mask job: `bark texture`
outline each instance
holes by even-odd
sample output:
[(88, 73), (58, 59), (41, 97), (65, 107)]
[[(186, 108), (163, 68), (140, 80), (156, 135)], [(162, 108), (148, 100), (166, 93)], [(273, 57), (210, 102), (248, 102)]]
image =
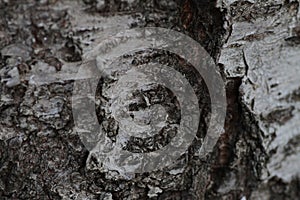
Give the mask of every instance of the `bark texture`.
[[(89, 0), (62, 1), (58, 0), (23, 1), (0, 0), (0, 195), (0, 199), (204, 199), (296, 199), (300, 198), (300, 105), (300, 13), (298, 0), (219, 0), (215, 1), (201, 0)], [(168, 63), (183, 71), (198, 90), (198, 98), (203, 100), (205, 115), (201, 120), (197, 137), (186, 153), (180, 158), (176, 164), (168, 169), (125, 177), (99, 167), (100, 164), (86, 148), (74, 128), (74, 122), (72, 112), (72, 97), (74, 76), (82, 62), (87, 60), (99, 42), (108, 37), (126, 29), (152, 26), (168, 28), (187, 34), (201, 44), (213, 58), (226, 84), (227, 110), (224, 132), (219, 139), (213, 153), (203, 160), (196, 155), (201, 145), (201, 139), (205, 134), (209, 106), (205, 108), (208, 96), (206, 89), (201, 83), (203, 78), (194, 76), (189, 64), (178, 57), (157, 51), (150, 51), (145, 54), (136, 54), (125, 57), (123, 63), (130, 62), (135, 65), (146, 63), (152, 59), (160, 63)], [(107, 80), (100, 80), (96, 105), (98, 120), (104, 122), (109, 138), (114, 141), (118, 128), (114, 122), (104, 114), (102, 107), (105, 96), (101, 95), (101, 89)], [(167, 92), (158, 88), (150, 88), (162, 97), (158, 102), (173, 101), (165, 97)], [(135, 141), (129, 149), (137, 151), (146, 151), (148, 147)], [(155, 140), (160, 144), (165, 144), (167, 137)], [(136, 110), (143, 105), (137, 103)]]

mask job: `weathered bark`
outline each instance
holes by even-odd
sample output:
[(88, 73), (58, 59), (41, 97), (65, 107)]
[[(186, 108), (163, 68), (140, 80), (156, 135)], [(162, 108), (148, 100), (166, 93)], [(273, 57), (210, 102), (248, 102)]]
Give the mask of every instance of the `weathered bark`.
[[(0, 145), (0, 199), (272, 199), (296, 199), (300, 197), (299, 164), (300, 166), (300, 103), (300, 68), (299, 45), (300, 41), (299, 0), (278, 0), (274, 1), (254, 0), (245, 1), (225, 0), (212, 1), (198, 0), (169, 1), (165, 0), (133, 0), (33, 1), (19, 2), (2, 0), (0, 4)], [(205, 135), (207, 116), (202, 117), (198, 137), (183, 157), (172, 168), (126, 177), (120, 176), (115, 172), (104, 170), (83, 144), (74, 128), (71, 101), (74, 78), (80, 64), (88, 59), (88, 55), (103, 39), (126, 29), (151, 26), (162, 27), (177, 30), (190, 36), (202, 45), (213, 58), (217, 64), (226, 84), (227, 112), (224, 130), (212, 154), (202, 160), (196, 155), (201, 145), (201, 137)], [(189, 65), (176, 56), (166, 55), (161, 52), (151, 51), (146, 55), (135, 55), (132, 64), (140, 64), (152, 59), (162, 63), (169, 62), (177, 68), (182, 67), (188, 78), (195, 82), (195, 87), (199, 89), (198, 97), (205, 99), (208, 91), (201, 84), (201, 77), (194, 77)], [(99, 103), (97, 108), (98, 120), (103, 120), (107, 125), (112, 141), (118, 128), (105, 116)], [(107, 83), (101, 79), (98, 90), (100, 94), (102, 85)], [(47, 74), (47, 76), (31, 76), (35, 74)], [(123, 62), (130, 62), (131, 58), (127, 57)], [(141, 151), (146, 148), (142, 146), (136, 150)], [(63, 81), (53, 79), (59, 76)], [(206, 114), (210, 110), (202, 108)], [(103, 97), (99, 95), (100, 103)]]
[[(247, 158), (250, 162), (258, 163), (262, 168), (256, 171), (261, 173), (257, 176), (259, 182), (251, 193), (251, 199), (294, 199), (299, 198), (299, 171), (298, 167), (299, 163), (299, 134), (300, 130), (299, 121), (298, 95), (299, 91), (299, 48), (298, 43), (299, 35), (298, 31), (299, 21), (299, 1), (239, 1), (235, 2), (225, 1), (223, 5), (229, 10), (228, 19), (231, 25), (228, 38), (222, 49), (219, 62), (223, 67), (226, 78), (237, 77), (242, 78), (242, 83), (239, 90), (244, 125), (244, 131), (240, 134), (254, 134), (258, 136), (256, 141), (261, 140), (261, 146), (252, 147), (253, 157)], [(241, 151), (241, 147), (236, 146), (238, 151)], [(256, 121), (251, 123), (250, 119)]]

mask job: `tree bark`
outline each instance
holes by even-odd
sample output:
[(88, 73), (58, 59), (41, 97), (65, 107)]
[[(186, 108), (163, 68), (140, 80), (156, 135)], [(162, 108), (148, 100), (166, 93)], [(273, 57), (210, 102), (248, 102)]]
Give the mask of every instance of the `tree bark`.
[[(250, 0), (246, 1), (232, 0), (101, 0), (65, 1), (55, 0), (35, 1), (31, 0), (16, 2), (12, 0), (0, 0), (0, 191), (0, 199), (198, 199), (300, 199), (300, 171), (298, 167), (300, 163), (300, 55), (300, 13), (298, 0)], [(76, 72), (103, 40), (126, 29), (131, 29), (137, 27), (161, 27), (175, 30), (190, 36), (205, 48), (213, 59), (226, 85), (227, 112), (223, 133), (220, 137), (212, 153), (204, 159), (196, 155), (201, 146), (201, 138), (207, 128), (205, 116), (202, 120), (197, 138), (185, 154), (171, 168), (124, 177), (118, 175), (117, 171), (107, 171), (101, 167), (101, 162), (93, 157), (93, 153), (87, 149), (76, 131), (72, 111), (72, 97)], [(132, 56), (136, 65), (152, 59), (162, 62), (168, 57), (175, 67), (187, 69), (186, 74), (200, 90), (197, 97), (205, 99), (207, 94), (205, 88), (199, 83), (202, 79), (193, 75), (188, 63), (175, 56), (166, 55), (160, 52), (150, 51), (149, 55), (132, 55), (124, 58), (123, 64), (130, 61)], [(98, 120), (104, 122), (110, 139), (114, 140), (118, 130), (117, 124), (103, 113), (102, 105), (105, 95), (100, 96), (96, 109)], [(100, 79), (97, 92), (102, 93), (101, 87), (111, 82)], [(166, 92), (152, 87), (156, 94)], [(136, 151), (145, 149), (142, 144)], [(207, 114), (208, 109), (203, 108), (203, 112)]]

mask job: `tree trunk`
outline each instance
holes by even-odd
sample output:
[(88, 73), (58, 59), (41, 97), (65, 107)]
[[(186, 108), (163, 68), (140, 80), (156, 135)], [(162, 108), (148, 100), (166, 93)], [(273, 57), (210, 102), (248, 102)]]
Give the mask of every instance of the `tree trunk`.
[[(298, 167), (300, 163), (300, 24), (299, 0), (218, 0), (214, 1), (202, 0), (84, 0), (66, 1), (56, 0), (26, 1), (0, 0), (0, 193), (0, 199), (199, 199), (300, 199), (300, 171)], [(216, 69), (221, 74), (226, 86), (227, 111), (223, 133), (218, 140), (213, 152), (204, 158), (197, 156), (207, 127), (209, 113), (206, 88), (201, 84), (202, 78), (196, 76), (188, 63), (177, 56), (154, 50), (146, 51), (147, 55), (141, 54), (129, 54), (117, 62), (116, 66), (122, 66), (128, 63), (138, 66), (152, 59), (162, 63), (168, 62), (194, 82), (193, 87), (200, 89), (196, 96), (204, 102), (202, 109), (205, 116), (201, 119), (197, 136), (186, 152), (176, 162), (174, 166), (166, 169), (136, 174), (120, 174), (118, 170), (108, 170), (101, 165), (101, 160), (95, 158), (95, 152), (91, 151), (75, 129), (73, 106), (74, 82), (88, 74), (77, 74), (80, 67), (94, 65), (90, 60), (93, 55), (98, 54), (97, 49), (100, 42), (124, 30), (145, 27), (161, 27), (178, 31), (187, 35), (202, 45), (216, 63)], [(110, 140), (115, 141), (118, 137), (119, 126), (105, 111), (106, 96), (102, 90), (114, 80), (101, 78), (97, 84), (95, 107), (98, 121), (103, 123), (103, 129)], [(168, 98), (168, 91), (154, 86), (147, 90), (151, 99), (151, 91), (162, 96), (162, 100), (156, 100), (174, 109), (178, 109), (172, 98)], [(159, 145), (152, 149), (133, 141), (126, 150), (140, 152), (156, 150), (168, 141), (168, 136), (155, 140)], [(143, 104), (137, 102), (132, 109), (139, 111)], [(176, 121), (176, 112), (172, 110), (169, 114)], [(81, 86), (85, 88), (87, 84), (83, 82)]]

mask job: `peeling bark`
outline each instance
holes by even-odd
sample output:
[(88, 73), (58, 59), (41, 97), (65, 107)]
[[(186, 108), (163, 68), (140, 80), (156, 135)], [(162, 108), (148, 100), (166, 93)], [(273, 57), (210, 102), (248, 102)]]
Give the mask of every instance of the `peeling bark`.
[[(0, 191), (0, 199), (198, 199), (298, 199), (300, 195), (299, 169), (300, 159), (300, 103), (300, 67), (300, 46), (299, 0), (278, 0), (274, 1), (254, 0), (243, 1), (229, 0), (208, 1), (204, 0), (144, 0), (129, 0), (23, 1), (17, 4), (9, 0), (0, 1)], [(203, 115), (197, 137), (186, 154), (181, 157), (176, 165), (164, 170), (140, 174), (127, 178), (116, 175), (116, 172), (103, 170), (100, 164), (86, 148), (75, 131), (71, 105), (74, 77), (82, 61), (89, 58), (90, 52), (104, 39), (125, 29), (153, 26), (168, 28), (187, 34), (201, 44), (213, 58), (226, 84), (227, 110), (224, 131), (216, 145), (213, 153), (203, 160), (196, 155), (207, 127), (207, 116), (209, 112), (208, 95), (201, 77), (194, 77), (190, 65), (177, 56), (151, 50), (148, 55), (133, 55), (133, 64), (138, 65), (152, 59), (165, 64), (169, 62), (183, 73), (193, 83), (203, 107)], [(109, 137), (113, 139), (117, 132), (118, 126), (106, 116), (101, 106), (106, 97), (99, 95), (97, 109), (98, 120), (105, 122)], [(98, 90), (101, 95), (103, 84), (108, 84), (106, 80), (100, 80)], [(151, 88), (163, 96), (168, 92), (155, 88)], [(132, 109), (138, 110), (144, 103), (136, 103)], [(162, 98), (159, 102), (167, 101), (172, 103), (172, 99)], [(136, 151), (148, 149), (143, 144)], [(66, 74), (63, 81), (56, 81), (56, 76), (61, 78)], [(123, 59), (130, 63), (131, 55)], [(139, 141), (133, 141), (134, 145), (139, 145)], [(33, 74), (44, 75), (32, 77)]]

